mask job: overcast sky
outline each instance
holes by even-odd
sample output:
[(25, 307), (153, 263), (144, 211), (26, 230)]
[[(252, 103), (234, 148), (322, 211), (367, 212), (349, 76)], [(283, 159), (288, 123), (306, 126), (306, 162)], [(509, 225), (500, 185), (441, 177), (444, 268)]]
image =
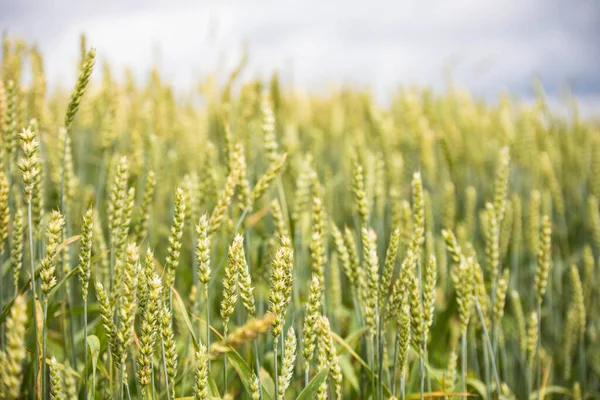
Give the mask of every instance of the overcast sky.
[(153, 62), (158, 61), (164, 74), (178, 85), (189, 83), (194, 75), (216, 69), (229, 70), (240, 56), (243, 42), (248, 43), (250, 62), (247, 74), (266, 77), (274, 68), (280, 70), (287, 80), (311, 89), (326, 88), (333, 83), (350, 83), (373, 88), (381, 95), (389, 94), (400, 83), (419, 83), (441, 88), (444, 81), (444, 67), (450, 65), (457, 82), (478, 94), (490, 98), (505, 90), (522, 97), (530, 96), (532, 77), (539, 76), (551, 97), (558, 98), (566, 85), (591, 108), (600, 105), (600, 2), (589, 0), (486, 0), (356, 1), (345, 0), (261, 1), (206, 1), (110, 0), (96, 1), (74, 0), (0, 0), (0, 29), (38, 43), (44, 53), (49, 79), (73, 79), (79, 33), (86, 32), (91, 46), (96, 47), (100, 59), (109, 60), (118, 67), (129, 66), (142, 77)]

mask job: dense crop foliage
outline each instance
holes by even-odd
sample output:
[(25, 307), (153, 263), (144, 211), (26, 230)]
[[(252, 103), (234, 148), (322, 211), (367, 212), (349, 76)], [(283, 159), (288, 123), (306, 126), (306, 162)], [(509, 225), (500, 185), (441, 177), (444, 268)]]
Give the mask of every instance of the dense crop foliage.
[(40, 53), (18, 40), (4, 40), (0, 88), (0, 230), (2, 277), (0, 284), (0, 398), (103, 399), (241, 398), (246, 399), (372, 399), (477, 396), (484, 398), (600, 398), (600, 268), (600, 129), (578, 118), (576, 103), (568, 119), (550, 112), (542, 93), (533, 104), (520, 104), (503, 97), (489, 105), (450, 85), (443, 95), (421, 88), (401, 88), (385, 106), (374, 101), (368, 92), (346, 89), (320, 96), (283, 88), (276, 74), (269, 82), (239, 80), (243, 62), (222, 82), (209, 75), (187, 91), (173, 89), (155, 69), (143, 84), (128, 73), (123, 81), (115, 79), (109, 65), (100, 65), (82, 40), (80, 74), (68, 90), (48, 91)]

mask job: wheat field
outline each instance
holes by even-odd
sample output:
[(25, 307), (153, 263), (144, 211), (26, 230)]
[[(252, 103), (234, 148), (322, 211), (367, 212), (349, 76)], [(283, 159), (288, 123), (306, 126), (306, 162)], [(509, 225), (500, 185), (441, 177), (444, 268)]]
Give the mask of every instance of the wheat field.
[(554, 113), (539, 86), (534, 102), (523, 102), (505, 95), (487, 103), (450, 83), (442, 93), (418, 86), (399, 87), (386, 103), (377, 102), (370, 92), (344, 86), (319, 95), (284, 85), (275, 72), (269, 81), (240, 79), (246, 58), (223, 80), (214, 75), (201, 76), (186, 90), (174, 88), (155, 67), (146, 81), (127, 73), (119, 80), (109, 64), (96, 62), (96, 54), (82, 35), (78, 77), (50, 85), (44, 73), (43, 55), (32, 45), (12, 37), (4, 38), (0, 79), (0, 266), (0, 399), (408, 399), (473, 397), (487, 399), (600, 399), (600, 126), (579, 117), (576, 99), (572, 99), (567, 117)]

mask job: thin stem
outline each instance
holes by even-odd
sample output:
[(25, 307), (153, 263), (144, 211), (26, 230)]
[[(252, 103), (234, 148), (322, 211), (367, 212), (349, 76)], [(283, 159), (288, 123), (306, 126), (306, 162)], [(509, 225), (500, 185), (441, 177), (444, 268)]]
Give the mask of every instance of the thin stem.
[[(28, 201), (27, 209), (28, 217), (28, 234), (29, 238), (30, 258), (31, 288), (32, 286), (32, 309), (34, 321), (34, 338), (37, 338), (37, 324), (36, 301), (37, 296), (36, 291), (35, 273), (34, 258), (33, 235), (32, 224), (32, 208), (31, 201)], [(37, 382), (38, 371), (37, 368), (37, 362), (34, 362), (34, 382), (38, 383)], [(37, 346), (38, 346), (37, 339), (34, 339), (35, 357), (37, 361), (39, 350)]]
[[(227, 384), (228, 380), (227, 367), (227, 357), (228, 356), (224, 355), (223, 360), (223, 391), (224, 397), (227, 393)], [(227, 338), (227, 332), (226, 328), (224, 334), (223, 339), (226, 340)], [(276, 351), (275, 349), (275, 354), (277, 354)]]
[(88, 377), (87, 368), (88, 360), (87, 337), (87, 297), (84, 301), (84, 330), (84, 367), (83, 371), (84, 379), (84, 400), (87, 400), (88, 388)]
[(258, 380), (259, 392), (259, 398), (262, 399), (262, 385), (260, 375), (260, 364), (258, 348), (258, 338), (255, 338), (253, 342), (254, 342), (254, 349), (256, 369), (256, 375)]
[(586, 366), (585, 355), (584, 336), (583, 335), (580, 339), (579, 344), (579, 360), (581, 377), (580, 375), (581, 383), (581, 387), (582, 393), (585, 393), (586, 385)]
[(420, 400), (424, 400), (425, 377), (424, 359), (424, 355), (423, 353), (419, 359), (420, 361), (420, 373), (421, 377), (420, 390)]
[(538, 329), (538, 335), (536, 346), (537, 361), (536, 362), (536, 372), (538, 388), (538, 399), (542, 398), (541, 388), (542, 384), (541, 379), (541, 298), (537, 303), (537, 307)]
[(119, 398), (122, 399), (124, 398), (124, 375), (125, 363), (123, 362), (122, 361), (121, 366), (119, 373)]
[(486, 396), (487, 398), (491, 398), (490, 377), (489, 362), (490, 364), (488, 350), (487, 346), (483, 346), (483, 351), (484, 379), (486, 392)]
[(47, 390), (46, 389), (46, 358), (47, 336), (47, 328), (46, 324), (48, 303), (47, 299), (43, 299), (43, 310), (42, 333), (42, 338), (43, 342), (42, 357), (42, 396), (45, 396)]
[(461, 365), (462, 379), (462, 392), (465, 393), (467, 392), (466, 386), (467, 372), (467, 331), (465, 328), (462, 334), (461, 345)]
[(165, 351), (164, 340), (161, 339), (161, 347), (162, 351), (163, 365), (165, 377), (165, 384), (167, 396), (168, 399), (170, 395), (169, 385), (169, 381), (167, 369), (166, 360), (166, 355)]
[(375, 396), (375, 372), (374, 374), (375, 367), (374, 356), (375, 358), (374, 351), (374, 343), (375, 339), (373, 334), (369, 334), (369, 344), (368, 349), (369, 355), (369, 365), (371, 369), (372, 372), (371, 377), (371, 392), (373, 399)]
[(489, 352), (490, 352), (490, 360), (492, 365), (492, 369), (496, 385), (496, 389), (499, 397), (501, 387), (495, 359), (493, 352), (491, 343), (489, 335), (484, 319), (482, 311), (477, 298), (475, 298), (475, 304), (476, 308), (482, 327), (485, 337)]
[(152, 400), (156, 399), (155, 398), (155, 376), (153, 362), (151, 361), (152, 368), (151, 371), (151, 375), (152, 379), (151, 384), (151, 391), (152, 389), (151, 396)]
[[(207, 349), (210, 348), (211, 341), (210, 338), (210, 310), (209, 299), (208, 284), (204, 284), (205, 292), (204, 290), (206, 302), (205, 300), (206, 314), (206, 335)], [(211, 362), (209, 358), (208, 363), (208, 368), (210, 371), (210, 364)]]
[(278, 339), (276, 336), (274, 339), (274, 384), (275, 388), (274, 390), (275, 396), (277, 396), (278, 390)]
[(397, 390), (396, 370), (397, 368), (397, 359), (399, 344), (399, 339), (398, 326), (396, 325), (395, 343), (394, 346), (394, 358), (392, 370), (392, 381), (390, 386), (393, 390), (396, 396), (398, 395)]
[(304, 381), (305, 381), (304, 385), (307, 386), (309, 382), (309, 365), (308, 362), (305, 368), (304, 377)]
[(405, 400), (405, 374), (404, 369), (401, 373), (400, 386), (400, 390), (401, 400)]
[(379, 317), (379, 313), (377, 308), (376, 312), (377, 336), (378, 373), (379, 380), (378, 391), (378, 399), (383, 400), (383, 345), (382, 334)]
[(67, 305), (69, 320), (69, 327), (70, 339), (72, 350), (72, 363), (76, 371), (77, 369), (77, 361), (75, 345), (75, 329), (73, 321), (74, 321), (73, 310), (72, 304), (73, 304), (71, 291), (70, 286), (68, 280), (65, 283), (65, 289), (67, 293), (66, 302), (67, 300)]

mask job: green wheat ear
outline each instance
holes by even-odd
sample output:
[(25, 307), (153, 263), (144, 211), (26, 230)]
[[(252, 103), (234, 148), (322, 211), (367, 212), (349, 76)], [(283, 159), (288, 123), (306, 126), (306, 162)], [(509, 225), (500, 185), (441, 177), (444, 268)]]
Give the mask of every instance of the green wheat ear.
[(65, 116), (64, 127), (68, 130), (73, 120), (79, 109), (80, 103), (88, 85), (95, 61), (96, 52), (95, 49), (90, 49), (87, 53), (84, 61), (82, 64), (80, 74), (70, 98)]
[(528, 320), (527, 327), (526, 345), (527, 349), (527, 356), (528, 364), (533, 367), (534, 360), (536, 353), (536, 347), (538, 340), (538, 327), (539, 321), (538, 316), (536, 312), (532, 312)]
[(220, 313), (223, 321), (224, 336), (227, 337), (228, 323), (230, 318), (234, 311), (238, 295), (238, 291), (239, 269), (238, 265), (240, 258), (240, 254), (242, 250), (242, 241), (238, 240), (234, 240), (234, 242), (229, 246), (228, 259), (223, 279), (223, 297), (221, 303)]
[(13, 269), (13, 281), (15, 288), (15, 293), (19, 285), (19, 280), (24, 259), (23, 258), (23, 254), (25, 235), (25, 228), (24, 213), (22, 208), (18, 208), (15, 213), (12, 234), (11, 232), (10, 245), (11, 250), (10, 257), (11, 265)]
[(355, 200), (356, 208), (361, 219), (362, 227), (366, 227), (368, 225), (369, 213), (369, 206), (367, 196), (365, 190), (363, 166), (362, 165), (356, 156), (355, 156), (353, 160), (353, 166), (352, 189), (354, 194)]
[[(319, 361), (319, 368), (322, 369), (329, 365), (329, 376), (334, 385), (334, 389), (336, 394), (336, 398), (342, 398), (342, 374), (336, 349), (334, 344), (329, 320), (325, 316), (320, 316), (318, 323), (318, 335), (319, 351), (318, 355)], [(320, 390), (322, 392), (323, 386), (321, 386)]]
[(281, 373), (279, 379), (277, 398), (283, 400), (286, 391), (289, 386), (293, 374), (297, 343), (296, 335), (292, 326), (287, 333), (287, 334), (284, 346), (284, 355), (282, 363)]
[(275, 339), (282, 332), (288, 306), (291, 300), (291, 293), (293, 281), (293, 250), (290, 242), (288, 238), (281, 238), (281, 245), (275, 256), (271, 267), (269, 301), (269, 311), (273, 314), (275, 319), (272, 328), (272, 335)]
[(180, 255), (182, 244), (182, 239), (185, 220), (186, 200), (185, 193), (182, 188), (178, 188), (176, 192), (175, 209), (171, 231), (168, 241), (169, 244), (166, 258), (165, 267), (167, 271), (165, 279), (165, 295), (168, 299), (171, 290), (175, 284), (176, 270), (179, 263)]
[(198, 235), (198, 240), (196, 250), (196, 257), (198, 268), (198, 273), (199, 281), (205, 285), (209, 282), (211, 274), (210, 261), (210, 257), (211, 253), (210, 248), (209, 223), (208, 218), (205, 214), (200, 217), (198, 225), (195, 227)]
[(324, 220), (325, 222), (324, 212), (322, 202), (318, 197), (313, 197), (313, 220), (312, 233), (310, 245), (311, 255), (311, 268), (313, 275), (317, 277), (322, 285), (324, 285), (324, 273), (325, 265), (327, 261), (325, 251)]
[(142, 311), (142, 319), (140, 325), (141, 331), (139, 338), (137, 365), (137, 376), (140, 386), (145, 387), (151, 383), (152, 376), (152, 363), (156, 340), (158, 332), (158, 323), (160, 308), (161, 293), (163, 289), (160, 277), (154, 273), (148, 282), (148, 297), (145, 307)]
[(57, 400), (61, 399), (66, 398), (64, 391), (64, 369), (62, 365), (53, 357), (49, 363), (50, 371), (50, 398), (53, 400)]
[(172, 321), (172, 312), (163, 304), (159, 312), (159, 330), (162, 343), (164, 349), (163, 354), (165, 371), (167, 378), (168, 388), (168, 397), (174, 400), (176, 391), (175, 384), (175, 380), (177, 375), (178, 361), (178, 357), (176, 349), (176, 344)]
[(546, 290), (548, 281), (548, 277), (551, 266), (551, 224), (549, 216), (544, 216), (542, 222), (542, 228), (540, 233), (539, 248), (537, 256), (537, 266), (535, 278), (535, 287), (538, 303), (542, 303)]
[(309, 297), (306, 306), (303, 328), (302, 345), (303, 350), (304, 366), (307, 370), (313, 357), (316, 345), (317, 335), (317, 325), (321, 306), (322, 292), (323, 289), (319, 280), (316, 276), (313, 276), (309, 288)]
[(244, 307), (250, 316), (254, 316), (256, 312), (256, 309), (254, 297), (254, 289), (252, 285), (249, 269), (246, 260), (243, 244), (244, 239), (242, 235), (237, 235), (234, 239), (236, 248), (241, 249), (235, 253), (237, 258), (235, 261), (237, 267), (239, 292)]
[(404, 300), (404, 304), (400, 308), (400, 318), (397, 323), (398, 327), (399, 345), (397, 358), (398, 364), (398, 368), (402, 377), (405, 375), (405, 370), (408, 365), (408, 357), (411, 340), (411, 332), (412, 328), (411, 323), (411, 315), (407, 300)]
[(0, 397), (5, 398), (18, 398), (23, 378), (21, 374), (23, 362), (27, 354), (25, 344), (24, 344), (27, 319), (25, 297), (22, 295), (16, 297), (12, 306), (8, 317), (5, 324), (6, 332), (6, 348), (0, 351)]
[(65, 221), (60, 212), (56, 211), (52, 211), (47, 227), (46, 234), (46, 252), (44, 257), (40, 262), (41, 269), (40, 273), (41, 283), (40, 287), (43, 293), (47, 296), (56, 283), (56, 276), (55, 272), (57, 264), (57, 257), (58, 247), (62, 240), (63, 228)]
[[(196, 351), (195, 356), (196, 370), (194, 390), (194, 396), (195, 400), (209, 400), (209, 388), (208, 384), (209, 372), (208, 358), (206, 346), (200, 342), (199, 346), (199, 350)], [(258, 388), (257, 388), (252, 391), (258, 391)], [(254, 380), (252, 382), (254, 385)]]
[(89, 208), (84, 215), (81, 230), (81, 246), (79, 256), (79, 262), (78, 267), (79, 271), (79, 275), (83, 299), (87, 299), (88, 295), (88, 290), (91, 273), (91, 256), (92, 246), (93, 224), (93, 215), (94, 211), (93, 208)]

